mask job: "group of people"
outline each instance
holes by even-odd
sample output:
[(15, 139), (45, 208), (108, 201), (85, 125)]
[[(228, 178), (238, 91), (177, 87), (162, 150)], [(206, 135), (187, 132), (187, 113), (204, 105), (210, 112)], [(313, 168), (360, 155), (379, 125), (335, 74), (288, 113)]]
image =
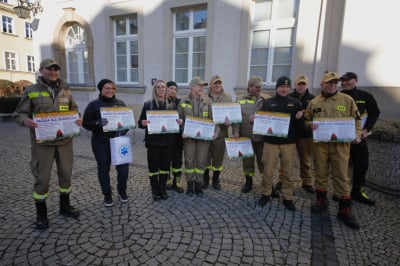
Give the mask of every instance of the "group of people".
[[(168, 199), (168, 188), (183, 194), (182, 177), (185, 172), (187, 195), (203, 195), (203, 189), (209, 188), (211, 178), (212, 188), (221, 190), (220, 176), (225, 152), (225, 142), (230, 126), (233, 137), (249, 137), (255, 156), (243, 158), (243, 173), (246, 180), (240, 192), (249, 193), (252, 189), (257, 167), (262, 176), (262, 194), (257, 204), (264, 207), (277, 193), (273, 183), (275, 170), (280, 160), (279, 178), (282, 184), (283, 205), (289, 210), (296, 211), (293, 200), (296, 153), (300, 162), (300, 174), (303, 189), (316, 195), (316, 200), (310, 209), (317, 214), (327, 209), (328, 176), (331, 175), (334, 192), (333, 199), (339, 202), (338, 218), (351, 228), (358, 229), (359, 225), (351, 211), (351, 198), (370, 205), (375, 203), (364, 191), (366, 172), (368, 168), (368, 150), (366, 140), (379, 116), (380, 112), (373, 95), (356, 88), (358, 79), (355, 73), (347, 72), (341, 78), (334, 72), (326, 72), (322, 78), (320, 95), (314, 96), (308, 90), (308, 77), (300, 74), (295, 81), (295, 90), (291, 93), (291, 79), (283, 75), (276, 81), (276, 93), (273, 97), (262, 93), (263, 82), (260, 76), (253, 76), (248, 80), (247, 94), (238, 97), (236, 101), (240, 106), (242, 117), (241, 123), (230, 123), (228, 116), (223, 124), (217, 124), (211, 140), (189, 137), (183, 134), (186, 118), (191, 117), (213, 120), (212, 103), (233, 103), (232, 96), (224, 91), (222, 78), (219, 74), (211, 77), (209, 84), (198, 77), (194, 77), (189, 84), (189, 93), (181, 99), (177, 98), (178, 85), (173, 81), (158, 80), (154, 82), (151, 99), (144, 103), (137, 126), (145, 130), (145, 143), (151, 192), (154, 200)], [(30, 166), (35, 179), (33, 195), (36, 207), (36, 227), (40, 229), (48, 228), (46, 200), (48, 194), (52, 163), (56, 162), (60, 189), (60, 214), (77, 219), (81, 213), (70, 204), (71, 181), (73, 156), (72, 137), (41, 143), (36, 142), (35, 129), (38, 125), (33, 118), (34, 113), (78, 111), (78, 107), (66, 85), (59, 77), (60, 65), (52, 59), (45, 59), (40, 64), (40, 76), (35, 84), (27, 87), (14, 114), (17, 123), (30, 129), (32, 150)], [(128, 130), (104, 132), (103, 127), (107, 125), (107, 119), (101, 117), (101, 108), (125, 106), (124, 102), (116, 98), (116, 86), (112, 80), (102, 79), (98, 84), (99, 96), (86, 107), (83, 117), (76, 120), (76, 124), (92, 132), (91, 145), (97, 164), (98, 178), (104, 198), (103, 204), (107, 207), (113, 206), (112, 189), (110, 182), (111, 155), (109, 142), (111, 138), (126, 134)], [(356, 135), (353, 142), (313, 142), (313, 133), (318, 127), (317, 118), (331, 119), (354, 118)], [(256, 111), (284, 114), (289, 118), (287, 136), (282, 136), (252, 134)], [(147, 111), (175, 110), (178, 114), (179, 132), (166, 134), (149, 134)], [(128, 203), (127, 186), (129, 164), (116, 165), (118, 198), (121, 203)], [(347, 173), (350, 158), (353, 165), (353, 183), (351, 187)], [(337, 91), (340, 80), (343, 90)], [(312, 157), (314, 161), (315, 175), (312, 170)], [(208, 92), (203, 90), (209, 85)]]

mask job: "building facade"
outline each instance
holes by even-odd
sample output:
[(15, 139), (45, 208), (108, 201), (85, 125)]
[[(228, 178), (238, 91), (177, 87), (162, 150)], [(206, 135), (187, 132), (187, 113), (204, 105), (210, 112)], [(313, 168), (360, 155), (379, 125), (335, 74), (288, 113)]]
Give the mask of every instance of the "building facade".
[[(358, 86), (374, 94), (381, 108), (382, 118), (393, 119), (400, 117), (400, 108), (391, 108), (400, 104), (400, 81), (392, 78), (396, 76), (395, 60), (399, 57), (400, 42), (397, 30), (389, 25), (397, 25), (400, 21), (396, 13), (396, 1), (381, 0), (378, 7), (375, 1), (367, 0), (161, 0), (104, 0), (88, 1), (66, 0), (42, 0), (43, 12), (40, 16), (38, 28), (34, 33), (34, 52), (38, 62), (47, 57), (54, 57), (62, 66), (61, 74), (70, 85), (82, 112), (87, 103), (98, 96), (95, 86), (103, 77), (116, 81), (119, 97), (134, 108), (136, 116), (144, 101), (151, 98), (152, 82), (157, 79), (174, 80), (179, 84), (179, 94), (187, 94), (188, 84), (192, 77), (199, 76), (208, 81), (212, 75), (221, 74), (225, 91), (234, 95), (245, 92), (249, 76), (255, 74), (263, 77), (265, 88), (274, 94), (275, 82), (280, 75), (287, 75), (293, 78), (301, 73), (310, 77), (310, 90), (318, 94), (322, 75), (326, 70), (335, 71), (340, 75), (348, 71), (356, 72), (359, 76)], [(377, 12), (381, 7), (385, 7), (385, 12)]]
[(37, 71), (35, 60), (32, 37), (33, 33), (32, 24), (32, 18), (22, 19), (18, 18), (13, 8), (17, 5), (17, 0), (0, 0), (0, 15), (2, 23), (1, 25), (0, 40), (0, 78), (14, 82), (21, 80), (27, 80), (33, 82), (35, 81), (35, 71)]

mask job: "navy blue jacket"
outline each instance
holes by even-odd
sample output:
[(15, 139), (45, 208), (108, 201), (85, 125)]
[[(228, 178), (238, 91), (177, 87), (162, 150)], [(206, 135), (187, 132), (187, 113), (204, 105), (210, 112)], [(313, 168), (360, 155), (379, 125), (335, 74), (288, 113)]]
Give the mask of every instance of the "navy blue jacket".
[(304, 119), (296, 119), (296, 113), (301, 110), (301, 105), (300, 101), (296, 99), (289, 96), (283, 97), (277, 94), (274, 97), (264, 100), (263, 104), (261, 108), (261, 111), (273, 112), (286, 113), (290, 114), (290, 122), (288, 134), (288, 138), (283, 138), (271, 136), (264, 136), (264, 142), (272, 144), (292, 144), (296, 142), (298, 127), (302, 126), (302, 123), (304, 123)]

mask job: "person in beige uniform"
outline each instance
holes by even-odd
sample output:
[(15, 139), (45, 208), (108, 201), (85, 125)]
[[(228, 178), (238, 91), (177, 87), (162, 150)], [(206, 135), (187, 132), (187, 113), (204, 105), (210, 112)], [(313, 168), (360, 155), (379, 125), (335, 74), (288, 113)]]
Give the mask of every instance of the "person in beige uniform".
[(270, 98), (270, 96), (265, 94), (261, 94), (261, 91), (263, 84), (262, 80), (260, 76), (251, 76), (248, 81), (247, 94), (238, 97), (237, 102), (241, 105), (242, 121), (240, 124), (234, 124), (232, 127), (234, 137), (250, 137), (255, 156), (243, 158), (243, 173), (245, 177), (245, 183), (240, 191), (243, 193), (248, 193), (252, 190), (253, 182), (253, 178), (255, 175), (255, 160), (256, 160), (259, 173), (263, 174), (264, 169), (264, 165), (262, 160), (262, 156), (264, 144), (264, 139), (262, 135), (253, 134), (253, 124), (255, 112), (260, 109), (263, 103), (264, 99)]
[[(359, 229), (359, 224), (353, 215), (351, 209), (352, 202), (350, 195), (350, 188), (348, 174), (348, 163), (350, 151), (350, 143), (346, 142), (318, 142), (314, 143), (313, 148), (315, 175), (316, 200), (311, 209), (313, 213), (320, 213), (327, 209), (327, 195), (329, 168), (331, 168), (332, 183), (335, 191), (339, 198), (339, 208), (337, 218), (353, 229)], [(318, 129), (318, 124), (312, 122), (315, 118), (332, 119), (351, 118), (355, 119), (356, 130), (355, 143), (359, 143), (361, 134), (361, 121), (357, 106), (353, 99), (348, 95), (338, 92), (337, 87), (340, 79), (335, 72), (327, 72), (323, 76), (321, 84), (321, 95), (316, 96), (308, 105), (304, 115), (307, 125), (313, 130)]]
[[(208, 152), (207, 167), (204, 173), (203, 180), (203, 187), (204, 189), (208, 188), (210, 176), (209, 175), (210, 170), (213, 171), (212, 182), (213, 188), (217, 190), (221, 190), (220, 179), (219, 180), (220, 174), (223, 169), (222, 163), (224, 158), (225, 150), (225, 138), (228, 137), (228, 129), (231, 121), (226, 121), (225, 124), (219, 124), (219, 132), (218, 136), (215, 140), (211, 141)], [(222, 79), (220, 75), (214, 75), (210, 80), (209, 89), (207, 94), (209, 99), (212, 103), (232, 103), (232, 96), (226, 93), (225, 94), (222, 83)]]
[[(300, 177), (302, 181), (302, 188), (306, 191), (310, 193), (315, 193), (315, 190), (313, 186), (312, 159), (312, 148), (313, 144), (312, 133), (304, 126), (298, 128), (296, 143), (296, 148), (299, 160), (300, 166)], [(309, 92), (308, 87), (308, 77), (305, 75), (299, 75), (295, 81), (295, 87), (294, 92), (290, 93), (289, 96), (297, 99), (301, 102), (302, 108), (303, 114), (308, 104), (315, 96)]]
[[(207, 164), (208, 149), (210, 141), (191, 138), (189, 138), (182, 134), (184, 150), (185, 173), (187, 181), (187, 187), (186, 194), (190, 196), (195, 192), (198, 196), (203, 194), (201, 181)], [(203, 86), (208, 85), (199, 77), (194, 77), (189, 84), (190, 90), (189, 95), (182, 98), (178, 106), (179, 117), (183, 120), (182, 129), (183, 132), (185, 121), (188, 116), (210, 119), (212, 119), (211, 108), (211, 103), (208, 97), (203, 94)], [(216, 137), (217, 133), (215, 133), (214, 138)]]
[[(30, 165), (32, 173), (35, 179), (33, 197), (35, 201), (37, 217), (36, 218), (36, 227), (39, 229), (45, 229), (49, 226), (47, 214), (46, 200), (48, 196), (49, 184), (53, 162), (56, 162), (59, 183), (60, 201), (60, 208), (59, 213), (64, 216), (75, 218), (79, 218), (80, 212), (70, 205), (70, 193), (72, 189), (71, 182), (73, 159), (73, 148), (72, 137), (62, 138), (49, 142), (37, 143), (36, 138), (35, 129), (39, 125), (31, 118), (34, 113), (60, 112), (71, 111), (78, 111), (78, 107), (75, 102), (70, 91), (65, 83), (59, 77), (60, 65), (52, 59), (45, 59), (40, 64), (40, 70), (41, 76), (37, 79), (37, 83), (29, 86), (25, 88), (24, 93), (13, 115), (16, 122), (20, 125), (30, 129), (31, 149), (31, 158)], [(82, 125), (82, 119), (74, 121), (78, 126)]]

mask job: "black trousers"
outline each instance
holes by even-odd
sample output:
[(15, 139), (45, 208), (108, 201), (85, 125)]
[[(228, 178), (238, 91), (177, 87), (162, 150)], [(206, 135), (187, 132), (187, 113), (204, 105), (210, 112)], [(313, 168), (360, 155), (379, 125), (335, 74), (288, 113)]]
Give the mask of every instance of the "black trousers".
[(369, 156), (367, 143), (365, 139), (364, 139), (358, 144), (351, 144), (350, 153), (350, 157), (353, 167), (353, 189), (359, 189), (363, 186), (365, 185), (366, 177), (366, 173), (368, 169), (369, 165)]

